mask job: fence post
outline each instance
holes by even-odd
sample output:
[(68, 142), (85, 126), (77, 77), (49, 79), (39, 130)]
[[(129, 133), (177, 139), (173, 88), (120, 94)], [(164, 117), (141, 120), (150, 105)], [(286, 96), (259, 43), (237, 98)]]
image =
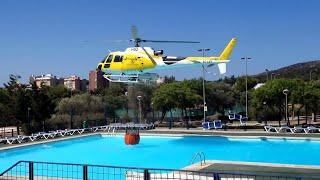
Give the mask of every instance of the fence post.
[(15, 136), (14, 135), (14, 129), (11, 129), (11, 137)]
[(88, 166), (87, 165), (83, 165), (83, 180), (88, 180)]
[(218, 173), (214, 173), (213, 177), (214, 175), (214, 180), (219, 180), (219, 174)]
[(150, 180), (150, 175), (148, 171), (148, 169), (144, 169), (144, 180)]
[(34, 166), (33, 162), (29, 162), (29, 180), (33, 180), (34, 178), (34, 167), (33, 164)]

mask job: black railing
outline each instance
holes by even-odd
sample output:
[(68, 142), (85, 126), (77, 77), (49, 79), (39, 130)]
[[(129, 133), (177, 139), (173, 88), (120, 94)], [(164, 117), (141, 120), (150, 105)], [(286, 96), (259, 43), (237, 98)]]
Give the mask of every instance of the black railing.
[(140, 168), (127, 167), (105, 166), (99, 165), (77, 164), (61, 163), (41, 162), (23, 161), (19, 161), (1, 174), (0, 175), (1, 180), (11, 179), (22, 180), (49, 180), (58, 179), (64, 180), (68, 179), (81, 180), (181, 180), (232, 180), (303, 180), (303, 178), (296, 177), (274, 176), (239, 173), (221, 172), (199, 171), (180, 170), (172, 169), (162, 169)]

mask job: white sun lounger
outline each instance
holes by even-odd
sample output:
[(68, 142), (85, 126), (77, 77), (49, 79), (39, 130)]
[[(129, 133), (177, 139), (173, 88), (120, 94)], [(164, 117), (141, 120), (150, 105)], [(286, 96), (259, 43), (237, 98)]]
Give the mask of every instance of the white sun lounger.
[(104, 131), (108, 130), (109, 126), (107, 125), (103, 126), (99, 126), (93, 127), (91, 128), (93, 132), (99, 131), (100, 130)]
[(285, 133), (289, 132), (293, 133), (291, 129), (293, 129), (287, 126), (282, 126), (280, 127), (276, 127), (275, 129), (277, 133)]
[(277, 132), (276, 127), (270, 126), (272, 125), (266, 125), (268, 126), (264, 126), (265, 131), (268, 132)]
[(72, 135), (74, 135), (74, 133), (82, 134), (84, 131), (84, 129), (70, 129), (66, 130), (67, 132), (67, 134)]
[(55, 133), (61, 136), (63, 136), (68, 135), (68, 134), (67, 130), (58, 130), (54, 131), (57, 132)]
[(106, 131), (111, 127), (108, 125), (104, 126), (102, 126), (101, 125), (100, 130)]
[(18, 142), (20, 143), (24, 142), (29, 141), (33, 142), (34, 141), (40, 136), (37, 135), (33, 135), (35, 136), (31, 135), (29, 136), (19, 135), (17, 139)]
[(16, 142), (20, 143), (19, 142), (17, 137), (7, 137), (4, 139), (7, 144), (12, 144)]
[(294, 133), (305, 133), (305, 128), (304, 128), (301, 126), (293, 126), (295, 127), (291, 128), (291, 132)]
[(67, 135), (67, 130), (58, 130), (54, 131), (48, 131), (51, 133), (55, 133), (53, 134), (58, 135), (63, 137), (63, 136)]
[(54, 138), (56, 134), (54, 133), (40, 132), (39, 132), (35, 134), (32, 134), (32, 136), (35, 136), (46, 139), (53, 138)]
[(304, 129), (305, 133), (319, 133), (320, 132), (320, 128), (317, 128), (313, 126), (308, 126), (308, 127)]
[(15, 137), (6, 137), (2, 139), (0, 139), (0, 143), (3, 142), (8, 144), (21, 143), (29, 141), (33, 141), (32, 142), (36, 140), (38, 136), (31, 136), (33, 135), (29, 136), (19, 135)]
[(82, 134), (85, 130), (86, 129), (75, 129), (75, 130), (78, 134)]

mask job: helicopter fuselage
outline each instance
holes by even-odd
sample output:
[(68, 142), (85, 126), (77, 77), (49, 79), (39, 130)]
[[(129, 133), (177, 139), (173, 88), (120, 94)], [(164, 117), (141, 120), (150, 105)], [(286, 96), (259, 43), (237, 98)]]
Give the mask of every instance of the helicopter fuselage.
[[(142, 48), (140, 47), (131, 47), (133, 48), (128, 48), (124, 51), (111, 52), (104, 60), (99, 63), (98, 68), (102, 71), (106, 73), (117, 74), (123, 73), (128, 74), (134, 74), (138, 72), (148, 72), (154, 70), (169, 69), (181, 67), (185, 67), (198, 65), (205, 64), (210, 64), (214, 63), (213, 60), (219, 60), (219, 57), (186, 57), (166, 56), (158, 55), (153, 52), (157, 52), (152, 49), (153, 48), (147, 47)], [(228, 62), (228, 60), (222, 60), (221, 62)], [(143, 51), (147, 51), (147, 53)]]
[(223, 74), (226, 72), (226, 63), (230, 61), (228, 59), (231, 54), (233, 48), (236, 43), (236, 39), (234, 37), (219, 56), (206, 56), (208, 57), (198, 56), (179, 57), (173, 56), (164, 56), (162, 50), (156, 51), (149, 47), (132, 47), (128, 48), (124, 51), (120, 51), (112, 52), (107, 56), (99, 63), (97, 68), (104, 72), (105, 74), (109, 75), (113, 75), (120, 76), (118, 75), (140, 74), (156, 70), (178, 68), (184, 67), (195, 66), (208, 65), (216, 63), (218, 66), (220, 73)]

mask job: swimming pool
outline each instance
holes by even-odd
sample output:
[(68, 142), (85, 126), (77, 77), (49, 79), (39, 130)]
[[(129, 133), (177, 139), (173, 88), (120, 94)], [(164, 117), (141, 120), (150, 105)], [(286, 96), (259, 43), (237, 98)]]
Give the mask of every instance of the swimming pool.
[(320, 165), (320, 156), (317, 155), (320, 149), (320, 141), (302, 140), (248, 138), (232, 138), (217, 136), (141, 136), (141, 140), (139, 145), (131, 146), (124, 145), (123, 135), (112, 136), (106, 135), (94, 135), (92, 136), (84, 137), (29, 146), (0, 151), (0, 172), (6, 169), (17, 161), (22, 160), (73, 163), (99, 164), (102, 165), (125, 166), (159, 168), (182, 168), (190, 164), (190, 162), (195, 153), (202, 152), (205, 154), (207, 160), (216, 160), (239, 161), (290, 164), (301, 165)]

